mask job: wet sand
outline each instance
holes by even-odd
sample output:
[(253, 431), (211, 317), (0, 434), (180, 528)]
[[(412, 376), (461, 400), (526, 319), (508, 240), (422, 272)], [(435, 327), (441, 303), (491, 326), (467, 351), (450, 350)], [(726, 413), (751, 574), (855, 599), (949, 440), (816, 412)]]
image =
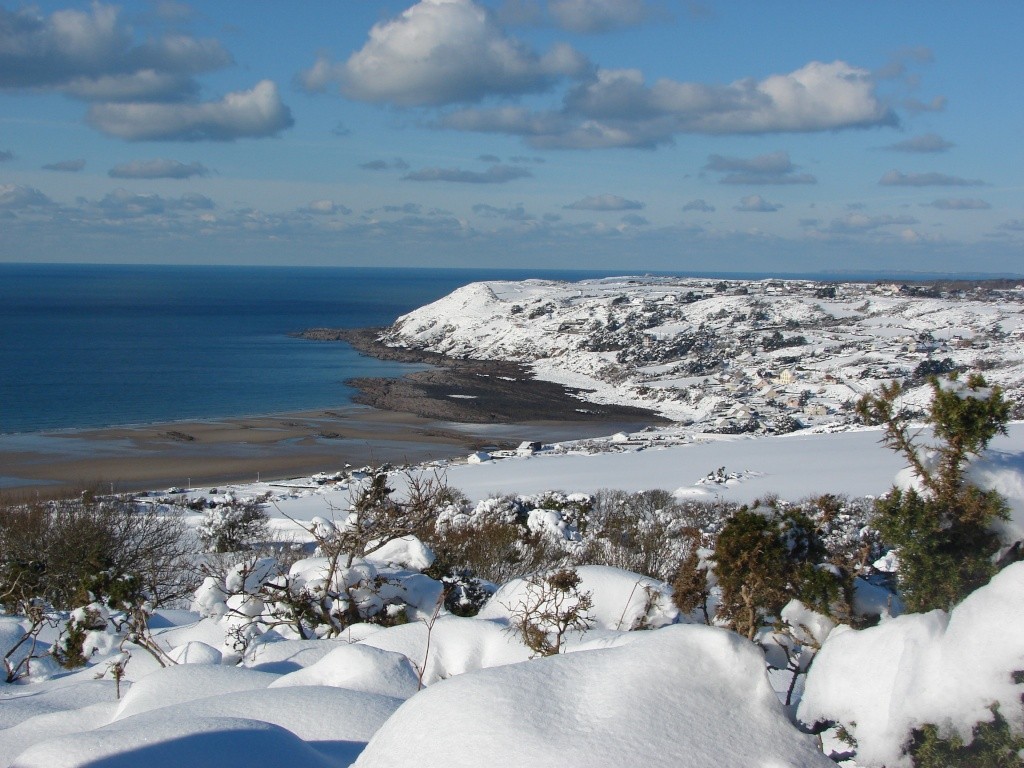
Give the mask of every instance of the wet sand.
[(274, 480), (383, 463), (400, 465), (468, 455), (471, 451), (489, 447), (514, 447), (524, 440), (554, 441), (605, 435), (624, 429), (639, 429), (644, 423), (537, 421), (515, 424), (479, 425), (442, 422), (413, 415), (348, 405), (342, 409), (246, 418), (197, 421), (40, 434), (0, 436), (0, 492), (71, 491), (98, 485), (122, 491)]
[(412, 351), (397, 351), (374, 344), (372, 330), (363, 330), (353, 345), (363, 353), (382, 357), (400, 355), (433, 365), (431, 369), (399, 379), (368, 379), (351, 382), (361, 390), (354, 405), (308, 412), (22, 435), (0, 435), (0, 491), (70, 491), (99, 484), (123, 491), (273, 480), (385, 463), (400, 465), (464, 456), (483, 447), (510, 448), (525, 440), (551, 442), (609, 435), (619, 431), (634, 431), (665, 420), (641, 409), (591, 405), (580, 400), (577, 393), (533, 378), (523, 369), (510, 363), (450, 359)]

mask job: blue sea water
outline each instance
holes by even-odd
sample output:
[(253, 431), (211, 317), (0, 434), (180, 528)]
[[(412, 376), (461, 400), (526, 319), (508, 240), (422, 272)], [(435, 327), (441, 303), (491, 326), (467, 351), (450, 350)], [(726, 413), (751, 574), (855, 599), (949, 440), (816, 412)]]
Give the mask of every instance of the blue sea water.
[(288, 335), (310, 327), (363, 327), (387, 325), (400, 315), (475, 280), (536, 278), (579, 279), (600, 273), (406, 269), (292, 268), (0, 264), (0, 434), (277, 413), (348, 405), (353, 391), (342, 382), (357, 376), (399, 376), (407, 367), (360, 356), (345, 344), (307, 341)]

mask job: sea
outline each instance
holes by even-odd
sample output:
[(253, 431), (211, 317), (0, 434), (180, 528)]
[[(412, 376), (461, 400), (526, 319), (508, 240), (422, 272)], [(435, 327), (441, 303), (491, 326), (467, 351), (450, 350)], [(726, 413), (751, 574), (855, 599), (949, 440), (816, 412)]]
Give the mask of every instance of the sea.
[[(344, 383), (354, 377), (400, 376), (411, 367), (361, 356), (344, 343), (307, 341), (290, 335), (311, 327), (374, 327), (387, 325), (406, 312), (440, 298), (460, 286), (479, 280), (534, 278), (576, 280), (624, 273), (571, 270), (506, 270), (32, 264), (0, 264), (0, 436), (175, 421), (272, 414), (346, 406), (355, 392)], [(756, 279), (770, 275), (689, 273), (693, 276)], [(789, 275), (834, 280), (836, 275)]]
[(575, 280), (611, 273), (567, 271), (167, 266), (0, 264), (0, 435), (281, 413), (346, 406), (355, 392), (344, 381), (355, 377), (400, 376), (412, 367), (361, 356), (345, 343), (308, 341), (290, 335), (311, 327), (372, 327), (388, 325), (404, 313), (442, 297), (459, 286), (478, 280), (541, 278)]

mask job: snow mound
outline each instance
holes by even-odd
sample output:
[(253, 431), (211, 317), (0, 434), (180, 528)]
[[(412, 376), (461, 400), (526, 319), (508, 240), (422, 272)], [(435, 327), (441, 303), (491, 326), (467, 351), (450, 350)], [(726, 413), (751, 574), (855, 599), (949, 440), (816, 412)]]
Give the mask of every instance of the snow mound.
[(762, 654), (752, 644), (722, 629), (682, 624), (651, 632), (625, 646), (558, 656), (466, 674), (435, 685), (407, 701), (368, 743), (356, 764), (360, 768), (438, 765), (450, 768), (489, 766), (561, 766), (600, 767), (710, 765), (722, 768), (782, 765), (803, 768), (835, 766), (816, 749), (813, 739), (801, 734), (788, 722), (766, 678)]
[(279, 676), (273, 674), (234, 667), (186, 664), (159, 669), (135, 682), (122, 701), (115, 716), (115, 720), (121, 719), (170, 705), (230, 692), (265, 688)]
[(34, 745), (20, 755), (13, 765), (19, 768), (134, 768), (144, 764), (148, 768), (179, 768), (186, 765), (192, 768), (251, 768), (264, 762), (270, 757), (276, 763), (314, 768), (337, 768), (337, 764), (286, 730), (269, 723), (237, 718), (188, 718), (169, 720), (148, 720), (144, 723), (117, 723), (91, 732), (64, 736)]
[(453, 616), (442, 616), (436, 620), (431, 631), (422, 621), (385, 629), (365, 640), (360, 644), (399, 653), (425, 669), (423, 681), (426, 686), (447, 678), (483, 668), (526, 661), (530, 656), (530, 651), (502, 625), (494, 622)]
[(147, 723), (200, 718), (240, 718), (266, 722), (284, 728), (307, 742), (347, 741), (365, 744), (402, 703), (402, 699), (326, 686), (294, 686), (234, 692), (184, 703), (141, 714), (130, 719), (132, 725), (141, 727)]
[(929, 722), (938, 725), (943, 734), (956, 733), (969, 743), (974, 723), (993, 720), (989, 707), (998, 702), (1002, 716), (1017, 729), (1024, 728), (1024, 712), (1019, 706), (1024, 686), (1013, 684), (1012, 673), (1024, 667), (1024, 563), (1014, 563), (995, 576), (990, 583), (971, 594), (948, 615), (943, 611), (903, 615), (866, 630), (835, 629), (811, 667), (798, 715), (806, 723), (835, 720), (846, 725), (858, 742), (857, 762), (864, 765), (910, 766), (910, 759), (900, 754), (913, 729)]
[(419, 687), (418, 674), (408, 658), (402, 654), (359, 644), (340, 646), (311, 666), (285, 675), (270, 684), (270, 688), (296, 686), (329, 686), (405, 699), (416, 693)]
[[(663, 582), (610, 566), (591, 565), (575, 568), (581, 579), (580, 592), (592, 592), (593, 606), (589, 613), (594, 620), (594, 627), (598, 629), (626, 631), (640, 627), (655, 628), (674, 623), (680, 615), (671, 598), (671, 588)], [(529, 582), (523, 579), (516, 579), (501, 587), (484, 606), (477, 617), (482, 619), (507, 620), (526, 599)]]
[(286, 674), (315, 664), (345, 641), (320, 639), (316, 640), (287, 640), (277, 639), (273, 641), (267, 640), (268, 635), (263, 635), (259, 642), (253, 643), (247, 650), (242, 660), (243, 666), (254, 670), (279, 674)]
[(222, 661), (222, 653), (218, 649), (199, 641), (190, 641), (174, 649), (167, 654), (174, 661), (179, 664), (219, 665)]

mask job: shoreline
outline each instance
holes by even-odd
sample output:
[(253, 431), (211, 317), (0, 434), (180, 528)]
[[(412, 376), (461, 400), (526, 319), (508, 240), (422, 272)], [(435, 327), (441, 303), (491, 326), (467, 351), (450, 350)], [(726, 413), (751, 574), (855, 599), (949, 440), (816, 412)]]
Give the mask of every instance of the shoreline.
[(585, 404), (562, 386), (534, 380), (522, 366), (498, 361), (453, 360), (429, 353), (385, 347), (376, 342), (376, 329), (335, 331), (323, 341), (345, 340), (363, 355), (430, 364), (431, 368), (396, 379), (359, 379), (348, 383), (360, 389), (352, 404), (297, 412), (0, 435), (0, 495), (66, 494), (99, 484), (117, 491), (153, 490), (171, 486), (206, 486), (243, 482), (280, 480), (355, 467), (384, 464), (401, 465), (456, 458), (484, 448), (513, 448), (523, 441), (555, 442), (604, 436), (669, 422), (646, 410)]

